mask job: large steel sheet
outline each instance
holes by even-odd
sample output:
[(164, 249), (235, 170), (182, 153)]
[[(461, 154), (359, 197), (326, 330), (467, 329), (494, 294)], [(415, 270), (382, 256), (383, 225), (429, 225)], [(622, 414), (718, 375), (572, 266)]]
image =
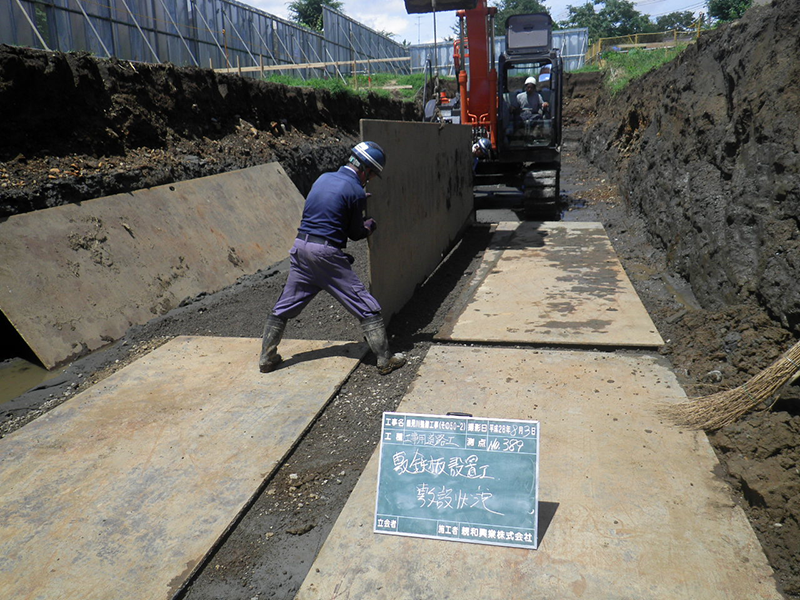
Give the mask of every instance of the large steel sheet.
[(304, 200), (277, 162), (246, 169), (11, 217), (0, 225), (0, 309), (48, 369), (81, 353), (98, 348), (121, 337), (131, 325), (143, 323), (177, 306), (182, 300), (204, 292), (211, 293), (233, 283), (240, 277), (284, 260), (295, 236)]
[(325, 598), (369, 598), (373, 600), (421, 600), (447, 598), (511, 599), (680, 600), (780, 599), (771, 570), (743, 511), (732, 500), (727, 485), (714, 473), (719, 464), (705, 435), (663, 422), (657, 414), (659, 403), (685, 398), (672, 371), (655, 357), (592, 352), (434, 346), (429, 352), (412, 387), (397, 411), (430, 415), (458, 411), (482, 417), (540, 420), (539, 550), (524, 550), (372, 533), (378, 456), (374, 454), (297, 595), (297, 600)]
[(439, 340), (599, 346), (659, 347), (663, 341), (622, 267), (601, 224), (581, 222), (503, 223), (496, 233), (493, 242), (464, 297), (447, 318), (446, 324), (436, 336)]
[(260, 339), (180, 337), (172, 341), (0, 441), (0, 599), (171, 599), (249, 502), (365, 353), (364, 344), (335, 342), (286, 340), (280, 347), (285, 361), (279, 370), (261, 375), (257, 367)]
[(362, 139), (378, 142), (386, 152), (387, 164), (381, 179), (372, 179), (367, 188), (373, 195), (368, 201), (367, 213), (378, 222), (378, 228), (370, 238), (370, 290), (380, 302), (386, 319), (400, 310), (421, 283), (433, 272), (473, 217), (471, 127), (455, 125), (441, 127), (436, 124), (370, 120), (361, 120)]

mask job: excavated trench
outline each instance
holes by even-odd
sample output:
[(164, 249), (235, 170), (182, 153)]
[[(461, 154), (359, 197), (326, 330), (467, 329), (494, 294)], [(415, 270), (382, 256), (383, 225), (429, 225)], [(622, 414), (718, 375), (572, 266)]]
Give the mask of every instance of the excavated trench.
[[(800, 71), (800, 6), (782, 0), (750, 11), (741, 21), (706, 34), (672, 63), (609, 99), (598, 75), (571, 76), (567, 82), (567, 126), (563, 185), (572, 218), (601, 221), (666, 344), (663, 348), (688, 395), (701, 395), (738, 386), (777, 358), (800, 335), (800, 177), (800, 140), (797, 136)], [(303, 194), (318, 175), (339, 165), (356, 139), (359, 118), (416, 120), (418, 108), (372, 94), (366, 100), (257, 82), (203, 70), (102, 61), (80, 54), (64, 55), (0, 46), (0, 108), (13, 117), (0, 123), (0, 217), (278, 160)], [(409, 353), (411, 367), (379, 379), (370, 365), (359, 366), (245, 516), (185, 593), (186, 598), (291, 598), (374, 448), (380, 412), (396, 407), (437, 330), (486, 249), (488, 229), (479, 223), (392, 323), (393, 345)], [(797, 387), (789, 387), (773, 406), (710, 435), (735, 499), (745, 508), (787, 597), (800, 598), (800, 473), (800, 419)], [(39, 387), (2, 404), (0, 431), (4, 435), (174, 336), (182, 334), (259, 337), (265, 310), (274, 302), (285, 278), (285, 265), (275, 265), (217, 293), (188, 299), (180, 307), (136, 328), (106, 350), (75, 361)], [(335, 303), (321, 296), (287, 329), (287, 337), (357, 340), (355, 321)], [(22, 352), (7, 341), (15, 336), (6, 321), (3, 330), (5, 365)], [(363, 270), (367, 248), (358, 244), (350, 249)]]

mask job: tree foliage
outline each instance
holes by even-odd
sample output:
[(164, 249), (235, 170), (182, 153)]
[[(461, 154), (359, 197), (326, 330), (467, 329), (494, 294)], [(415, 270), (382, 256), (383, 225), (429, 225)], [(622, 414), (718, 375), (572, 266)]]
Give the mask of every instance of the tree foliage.
[(322, 31), (323, 26), (322, 13), (322, 6), (324, 5), (336, 10), (341, 10), (343, 6), (343, 2), (338, 0), (295, 0), (288, 3), (288, 8), (294, 21), (313, 30)]
[[(581, 6), (568, 5), (568, 18), (560, 23), (562, 27), (588, 27), (590, 39), (597, 39), (603, 37), (612, 37), (654, 31), (654, 25), (647, 16), (639, 12), (631, 0), (594, 0), (594, 2), (587, 2)], [(595, 11), (595, 6), (602, 5), (599, 11)]]
[(744, 13), (752, 4), (752, 0), (708, 0), (708, 9), (710, 17), (722, 21), (731, 21), (740, 18)]
[(674, 12), (660, 16), (656, 20), (656, 31), (687, 30), (691, 29), (696, 20), (694, 14), (690, 11), (683, 11), (681, 12)]

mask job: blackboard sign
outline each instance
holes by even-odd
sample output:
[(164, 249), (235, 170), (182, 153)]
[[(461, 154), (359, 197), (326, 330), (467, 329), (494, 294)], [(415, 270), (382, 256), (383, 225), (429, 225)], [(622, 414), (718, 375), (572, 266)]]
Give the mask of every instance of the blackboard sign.
[(514, 420), (435, 415), (423, 415), (387, 412), (383, 414), (382, 433), (374, 531), (378, 533), (422, 537), (464, 542), (530, 548), (537, 548), (539, 421)]

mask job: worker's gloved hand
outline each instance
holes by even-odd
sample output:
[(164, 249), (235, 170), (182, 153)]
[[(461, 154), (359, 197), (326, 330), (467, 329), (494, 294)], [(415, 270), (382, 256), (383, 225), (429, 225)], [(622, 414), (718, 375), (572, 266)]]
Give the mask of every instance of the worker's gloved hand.
[(377, 224), (375, 220), (371, 218), (369, 218), (364, 221), (364, 226), (369, 230), (370, 234), (374, 232), (377, 228)]
[(355, 258), (351, 255), (347, 253), (343, 253), (350, 265), (354, 264), (355, 260)]

